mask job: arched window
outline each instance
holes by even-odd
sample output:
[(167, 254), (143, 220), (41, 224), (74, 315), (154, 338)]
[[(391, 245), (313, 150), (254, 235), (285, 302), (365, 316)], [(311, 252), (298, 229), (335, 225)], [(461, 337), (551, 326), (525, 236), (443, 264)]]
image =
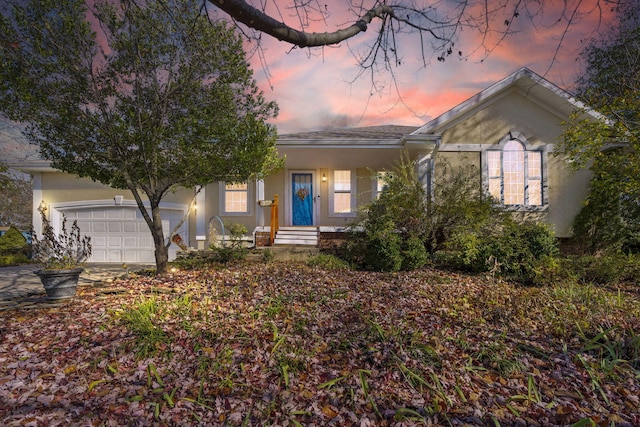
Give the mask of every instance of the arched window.
[(487, 173), (489, 194), (506, 205), (539, 206), (543, 205), (542, 182), (542, 153), (538, 151), (528, 151), (523, 143), (516, 139), (509, 139), (503, 146), (502, 150), (493, 150), (487, 151)]

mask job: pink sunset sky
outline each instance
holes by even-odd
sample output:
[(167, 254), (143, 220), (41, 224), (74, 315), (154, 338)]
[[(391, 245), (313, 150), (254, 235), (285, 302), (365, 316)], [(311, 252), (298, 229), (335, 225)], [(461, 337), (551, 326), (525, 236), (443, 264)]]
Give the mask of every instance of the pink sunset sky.
[[(587, 41), (598, 36), (597, 31), (605, 31), (613, 15), (610, 9), (596, 0), (553, 0), (544, 2), (544, 8), (535, 18), (535, 26), (524, 9), (512, 25), (512, 30), (516, 32), (500, 42), (488, 57), (480, 45), (480, 34), (466, 29), (455, 48), (464, 51), (463, 60), (453, 55), (444, 62), (436, 61), (437, 52), (424, 67), (420, 51), (420, 38), (416, 35), (401, 35), (398, 43), (403, 65), (391, 69), (397, 78), (395, 84), (389, 73), (375, 75), (384, 90), (372, 91), (370, 75), (366, 74), (351, 84), (360, 70), (351, 51), (357, 51), (375, 35), (379, 26), (379, 21), (372, 22), (367, 32), (337, 46), (314, 49), (292, 49), (291, 45), (263, 35), (263, 60), (257, 55), (250, 57), (255, 77), (268, 99), (276, 101), (280, 108), (280, 115), (272, 122), (277, 125), (279, 134), (344, 127), (355, 127), (390, 124), (420, 126), (522, 67), (526, 67), (570, 92), (581, 67), (577, 57)], [(314, 24), (311, 29), (318, 32), (331, 31), (336, 25), (343, 27), (354, 20), (343, 0), (322, 1), (332, 13), (327, 24)], [(297, 18), (281, 4), (286, 2), (276, 1), (279, 5), (277, 12), (279, 19), (298, 29)], [(573, 15), (578, 21), (566, 32), (566, 20), (577, 4), (577, 13)], [(563, 14), (562, 7), (566, 4), (569, 9)], [(560, 44), (558, 55), (554, 56)]]

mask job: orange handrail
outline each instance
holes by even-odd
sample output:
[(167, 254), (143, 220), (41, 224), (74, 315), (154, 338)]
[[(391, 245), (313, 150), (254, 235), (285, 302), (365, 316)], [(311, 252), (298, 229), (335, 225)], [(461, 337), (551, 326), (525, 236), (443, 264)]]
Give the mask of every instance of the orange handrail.
[(269, 244), (271, 247), (274, 243), (275, 235), (279, 228), (278, 219), (278, 201), (279, 197), (276, 193), (274, 196), (273, 202), (271, 206), (271, 211), (270, 234), (270, 239)]

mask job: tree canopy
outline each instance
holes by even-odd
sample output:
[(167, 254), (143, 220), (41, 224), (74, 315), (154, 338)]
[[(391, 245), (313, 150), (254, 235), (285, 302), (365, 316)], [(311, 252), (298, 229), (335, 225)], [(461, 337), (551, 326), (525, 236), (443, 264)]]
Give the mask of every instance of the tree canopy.
[(577, 95), (586, 105), (601, 114), (601, 121), (585, 115), (585, 110), (576, 111), (569, 120), (569, 127), (557, 148), (558, 152), (568, 157), (575, 168), (589, 166), (594, 172), (589, 198), (585, 207), (577, 219), (575, 232), (588, 240), (590, 250), (598, 250), (605, 246), (616, 247), (624, 246), (640, 248), (640, 159), (640, 4), (629, 4), (617, 8), (617, 25), (612, 26), (608, 36), (601, 40), (592, 40), (582, 52), (584, 70), (579, 79)]
[(278, 164), (275, 146), (276, 129), (265, 122), (277, 114), (276, 103), (266, 101), (256, 85), (244, 54), (240, 37), (223, 22), (212, 22), (188, 0), (109, 1), (59, 0), (9, 0), (0, 17), (0, 111), (12, 120), (25, 122), (27, 139), (39, 146), (41, 155), (56, 168), (131, 191), (153, 235), (158, 273), (165, 271), (170, 240), (164, 240), (159, 203), (168, 192), (179, 187), (192, 187), (218, 181), (243, 181)]

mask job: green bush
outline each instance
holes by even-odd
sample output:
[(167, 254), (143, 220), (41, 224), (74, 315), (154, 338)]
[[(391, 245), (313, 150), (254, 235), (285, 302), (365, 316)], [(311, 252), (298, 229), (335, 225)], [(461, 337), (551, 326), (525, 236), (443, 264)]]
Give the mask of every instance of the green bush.
[(226, 247), (215, 247), (211, 249), (216, 254), (215, 258), (216, 262), (225, 263), (240, 261), (245, 260), (248, 254), (248, 249), (240, 246), (230, 246)]
[(565, 268), (573, 273), (577, 281), (584, 283), (588, 283), (602, 285), (615, 284), (623, 282), (632, 282), (636, 283), (640, 278), (640, 255), (634, 254), (629, 255), (613, 252), (596, 255), (588, 255), (568, 257), (565, 262)]
[(520, 223), (507, 218), (500, 227), (490, 230), (486, 228), (476, 231), (469, 231), (463, 228), (455, 231), (452, 237), (446, 244), (446, 251), (439, 252), (436, 259), (442, 266), (473, 272), (490, 272), (526, 283), (543, 283), (550, 277), (555, 277), (559, 272), (560, 266), (557, 260), (559, 253), (557, 241), (553, 232), (547, 225), (530, 222)]
[(0, 256), (0, 266), (11, 266), (30, 263), (31, 261), (28, 255), (24, 253), (20, 252), (16, 253), (11, 253), (3, 252)]
[(27, 241), (20, 231), (12, 225), (5, 234), (0, 237), (0, 266), (9, 266), (13, 265), (26, 264), (31, 262), (31, 248), (27, 243)]
[(392, 172), (384, 177), (385, 189), (376, 200), (367, 206), (359, 220), (348, 234), (344, 254), (347, 261), (358, 268), (375, 271), (397, 271), (401, 269), (412, 269), (421, 267), (426, 261), (426, 252), (423, 244), (427, 230), (427, 194), (417, 175), (416, 164), (404, 156), (394, 166)]
[(18, 229), (14, 226), (10, 226), (6, 233), (0, 236), (0, 252), (8, 250), (22, 249), (28, 245), (26, 239)]
[(429, 256), (422, 240), (421, 240), (416, 236), (411, 236), (403, 241), (401, 248), (401, 256), (402, 260), (401, 269), (407, 271), (415, 270), (422, 267), (427, 263)]
[(433, 196), (428, 205), (427, 231), (425, 241), (427, 249), (431, 253), (445, 249), (451, 239), (459, 239), (461, 235), (477, 235), (496, 228), (504, 221), (505, 215), (503, 208), (495, 203), (493, 199), (483, 194), (479, 185), (480, 177), (480, 170), (473, 164), (463, 164), (455, 168), (446, 163), (438, 166), (439, 173), (436, 180)]
[(374, 202), (370, 207), (366, 218), (348, 232), (344, 254), (347, 261), (358, 268), (373, 271), (398, 271), (402, 265), (402, 256), (401, 252), (402, 238), (391, 215), (387, 210), (387, 204)]

